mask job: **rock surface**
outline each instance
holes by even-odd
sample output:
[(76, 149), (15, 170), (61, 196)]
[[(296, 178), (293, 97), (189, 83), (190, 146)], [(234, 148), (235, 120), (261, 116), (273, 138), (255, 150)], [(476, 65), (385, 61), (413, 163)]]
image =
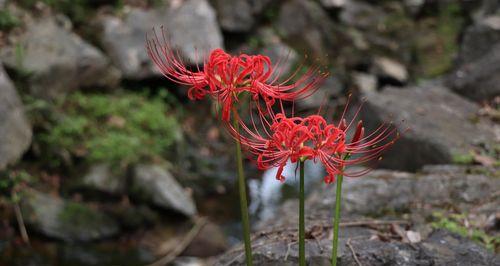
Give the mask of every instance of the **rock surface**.
[(167, 170), (159, 166), (151, 165), (140, 165), (135, 167), (133, 177), (132, 176), (131, 194), (138, 198), (152, 203), (158, 206), (169, 210), (173, 210), (188, 216), (194, 216), (197, 212), (195, 204), (193, 200), (182, 187)]
[[(492, 147), (493, 143), (497, 141), (492, 124), (482, 120), (477, 119), (478, 106), (458, 96), (447, 89), (437, 84), (429, 84), (418, 87), (411, 87), (403, 89), (393, 88), (386, 88), (380, 92), (364, 92), (363, 96), (367, 100), (361, 112), (365, 124), (369, 131), (375, 128), (382, 122), (394, 121), (399, 130), (405, 134), (383, 155), (384, 159), (380, 163), (381, 167), (406, 170), (415, 170), (426, 164), (452, 163), (458, 157), (470, 154), (471, 150), (477, 149), (481, 146)], [(407, 127), (411, 127), (409, 131), (404, 132)]]
[(33, 190), (29, 190), (21, 202), (21, 210), (26, 223), (28, 224), (28, 228), (32, 229), (48, 237), (54, 238), (70, 242), (81, 241), (91, 241), (110, 237), (119, 233), (119, 226), (112, 218), (82, 203), (68, 201), (39, 192)]
[(71, 24), (67, 18), (61, 15), (48, 15), (26, 23), (26, 31), (14, 38), (10, 45), (2, 49), (0, 56), (7, 66), (28, 76), (27, 81), (33, 95), (47, 99), (53, 99), (80, 88), (96, 87), (114, 87), (120, 79), (120, 72), (111, 66), (109, 61), (99, 50), (83, 40), (71, 31)]
[(3, 170), (9, 164), (16, 162), (28, 148), (30, 146), (32, 137), (32, 129), (25, 116), (23, 106), (21, 101), (13, 84), (7, 75), (7, 74), (0, 63), (0, 170)]
[(121, 193), (125, 191), (125, 178), (117, 174), (113, 173), (110, 165), (106, 164), (99, 164), (91, 167), (88, 173), (84, 176), (82, 181), (84, 186), (101, 191), (112, 194)]
[[(353, 256), (353, 251), (363, 265), (495, 265), (500, 262), (500, 258), (472, 241), (443, 230), (437, 230), (423, 235), (422, 239), (414, 238), (399, 241), (382, 233), (384, 227), (373, 224), (365, 227), (360, 222), (373, 220), (359, 217), (373, 216), (378, 217), (385, 215), (387, 220), (387, 212), (398, 213), (403, 217), (411, 217), (408, 227), (402, 229), (406, 234), (410, 232), (415, 235), (419, 235), (419, 231), (413, 231), (428, 220), (425, 216), (430, 216), (433, 211), (447, 209), (451, 206), (457, 207), (458, 212), (476, 212), (485, 210), (484, 206), (490, 203), (496, 205), (500, 204), (498, 197), (495, 198), (495, 192), (500, 186), (500, 181), (493, 175), (485, 173), (477, 174), (468, 173), (473, 171), (488, 172), (483, 168), (469, 168), (453, 166), (438, 166), (426, 168), (431, 174), (414, 174), (381, 170), (376, 170), (362, 178), (345, 179), (343, 190), (343, 209), (339, 243), (339, 253), (340, 265), (358, 265)], [(298, 205), (295, 200), (287, 202), (275, 216), (261, 223), (258, 227), (260, 231), (254, 235), (253, 245), (254, 263), (261, 265), (296, 265), (298, 261), (297, 228), (297, 213)], [(306, 200), (306, 249), (307, 259), (310, 265), (330, 265), (332, 234), (331, 222), (332, 208), (335, 197), (334, 188), (322, 186)], [(215, 265), (244, 265), (244, 253), (240, 245), (220, 257)], [(387, 222), (392, 231), (400, 228), (392, 222)], [(494, 207), (486, 211), (494, 215), (498, 211)], [(421, 215), (425, 218), (415, 218)]]
[(206, 0), (187, 0), (171, 6), (164, 6), (153, 9), (147, 9), (133, 8), (121, 18), (110, 15), (103, 15), (98, 20), (102, 31), (100, 41), (116, 66), (123, 72), (125, 77), (129, 79), (139, 79), (161, 75), (149, 58), (144, 47), (146, 35), (152, 36), (154, 26), (157, 34), (162, 35), (160, 27), (164, 26), (173, 47), (177, 48), (181, 54), (192, 63), (203, 63), (203, 57), (209, 51), (215, 48), (223, 47), (222, 35), (218, 26), (214, 10)]
[(243, 0), (214, 0), (213, 2), (215, 7), (217, 11), (217, 15), (219, 23), (222, 29), (231, 32), (245, 32), (250, 30), (254, 24), (254, 19), (252, 10), (251, 1)]

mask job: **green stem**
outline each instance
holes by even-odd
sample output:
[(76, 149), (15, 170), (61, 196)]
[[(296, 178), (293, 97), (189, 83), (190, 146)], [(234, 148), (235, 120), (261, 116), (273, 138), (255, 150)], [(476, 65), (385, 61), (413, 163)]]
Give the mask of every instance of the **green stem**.
[(338, 239), (339, 232), (340, 212), (342, 183), (343, 179), (343, 175), (338, 175), (337, 179), (336, 190), (335, 212), (334, 225), (334, 233), (332, 251), (332, 266), (336, 266), (337, 264)]
[[(242, 154), (240, 141), (236, 140), (236, 150), (238, 174), (238, 181), (240, 201), (240, 205), (244, 238), (245, 251), (246, 263), (247, 266), (253, 266), (252, 258), (252, 254), (250, 236), (250, 227), (248, 211), (247, 198), (245, 177), (244, 175)], [(233, 118), (233, 125), (236, 131), (239, 133), (239, 123), (235, 116)]]
[(304, 191), (304, 161), (300, 160), (300, 184), (299, 207), (299, 265), (301, 266), (305, 266), (306, 264), (305, 251), (305, 211), (304, 204), (305, 200)]

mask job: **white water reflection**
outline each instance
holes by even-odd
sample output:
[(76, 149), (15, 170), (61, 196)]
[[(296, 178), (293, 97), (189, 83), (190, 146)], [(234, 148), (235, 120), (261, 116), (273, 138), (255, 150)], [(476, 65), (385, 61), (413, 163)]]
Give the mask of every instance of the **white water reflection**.
[[(284, 169), (283, 174), (286, 179), (285, 184), (282, 183), (276, 179), (278, 168), (272, 168), (264, 172), (261, 180), (249, 180), (249, 186), (251, 201), (249, 208), (251, 214), (261, 220), (266, 220), (272, 217), (275, 211), (283, 199), (282, 187), (288, 185), (299, 191), (299, 170), (296, 164), (288, 162)], [(319, 163), (308, 160), (305, 164), (305, 191), (307, 195), (313, 183), (321, 182), (325, 175), (324, 167)]]

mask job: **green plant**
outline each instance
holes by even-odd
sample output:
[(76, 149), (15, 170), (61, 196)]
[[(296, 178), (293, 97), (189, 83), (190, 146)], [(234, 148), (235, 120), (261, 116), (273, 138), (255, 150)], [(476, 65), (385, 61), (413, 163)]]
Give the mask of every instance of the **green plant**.
[[(126, 93), (115, 95), (75, 93), (63, 101), (55, 104), (51, 111), (45, 110), (45, 122), (42, 132), (38, 133), (35, 138), (40, 144), (45, 152), (52, 155), (70, 154), (81, 158), (88, 163), (105, 162), (122, 167), (143, 161), (150, 161), (160, 159), (168, 153), (169, 149), (180, 136), (180, 130), (175, 116), (169, 113), (170, 109), (160, 96), (149, 98), (143, 95), (135, 93)], [(37, 112), (36, 105), (43, 109), (48, 107), (39, 101), (27, 105), (31, 113)], [(44, 119), (36, 116), (31, 118), (40, 123)]]
[(0, 31), (7, 31), (19, 25), (20, 23), (20, 21), (15, 17), (6, 9), (2, 10), (0, 10)]
[(466, 227), (464, 224), (467, 215), (463, 214), (452, 214), (447, 216), (441, 213), (437, 212), (433, 214), (434, 221), (431, 225), (435, 228), (440, 228), (448, 230), (452, 232), (460, 235), (464, 237), (468, 237), (473, 240), (483, 245), (490, 250), (494, 250), (500, 246), (500, 236), (490, 236), (483, 230), (471, 227)]

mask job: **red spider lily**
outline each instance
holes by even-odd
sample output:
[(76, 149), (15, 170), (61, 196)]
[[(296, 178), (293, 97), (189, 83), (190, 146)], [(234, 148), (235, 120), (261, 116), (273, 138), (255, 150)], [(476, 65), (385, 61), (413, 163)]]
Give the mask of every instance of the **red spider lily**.
[[(220, 49), (213, 50), (203, 65), (203, 71), (198, 68), (194, 71), (188, 69), (178, 54), (174, 52), (163, 32), (161, 42), (155, 31), (153, 38), (147, 40), (146, 48), (150, 57), (165, 77), (178, 84), (189, 86), (188, 97), (192, 100), (198, 100), (204, 98), (206, 94), (214, 97), (221, 106), (222, 117), (223, 121), (229, 121), (233, 103), (238, 101), (238, 97), (241, 92), (249, 92), (255, 100), (262, 98), (268, 107), (274, 104), (275, 100), (291, 101), (307, 97), (316, 91), (318, 84), (328, 75), (320, 72), (318, 67), (309, 68), (302, 76), (298, 77), (300, 67), (286, 79), (280, 80), (281, 70), (278, 64), (272, 65), (270, 58), (266, 56), (241, 54), (237, 56), (232, 56)], [(295, 78), (296, 82), (290, 82)]]
[[(353, 119), (348, 123), (344, 117), (347, 109), (347, 105), (338, 125), (329, 123), (320, 115), (311, 115), (304, 118), (298, 117), (286, 117), (282, 107), (282, 112), (277, 114), (270, 114), (271, 122), (261, 115), (258, 127), (252, 115), (251, 126), (247, 126), (240, 119), (240, 127), (244, 130), (239, 134), (231, 125), (227, 124), (229, 131), (249, 152), (255, 156), (258, 168), (263, 170), (278, 166), (277, 179), (284, 182), (282, 171), (289, 159), (293, 164), (300, 160), (309, 160), (320, 161), (328, 172), (324, 180), (327, 184), (335, 181), (335, 175), (339, 174), (352, 177), (358, 177), (367, 173), (371, 169), (348, 171), (345, 167), (371, 162), (377, 162), (382, 152), (391, 146), (400, 135), (392, 124), (382, 124), (367, 136), (361, 120), (354, 126), (354, 122), (359, 113), (361, 106), (356, 112)], [(347, 133), (354, 128), (354, 135), (347, 141)]]

